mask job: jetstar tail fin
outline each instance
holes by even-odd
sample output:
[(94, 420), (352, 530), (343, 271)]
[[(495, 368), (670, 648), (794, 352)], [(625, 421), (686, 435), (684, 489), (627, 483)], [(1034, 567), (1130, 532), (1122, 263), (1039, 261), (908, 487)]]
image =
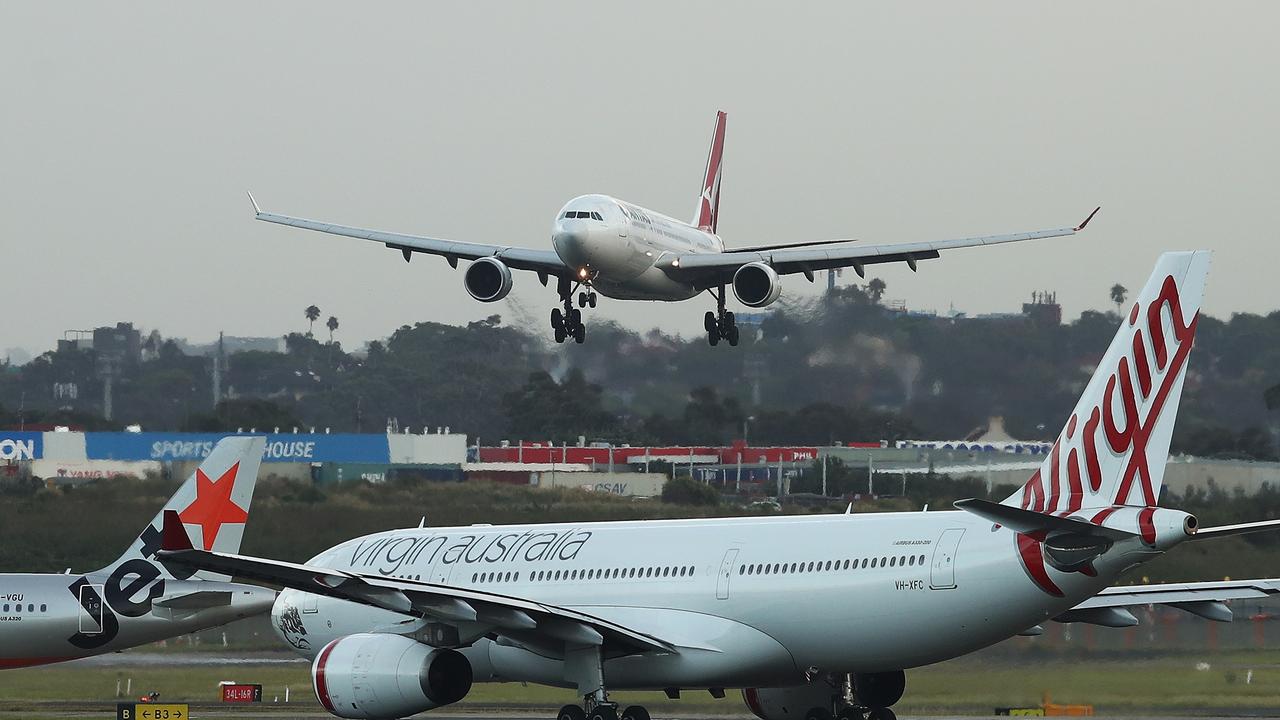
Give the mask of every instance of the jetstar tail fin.
[(1120, 327), (1045, 461), (1030, 480), (1003, 503), (1042, 513), (1066, 516), (1085, 508), (1120, 506), (1154, 507), (1157, 503), (1210, 263), (1209, 251), (1165, 253), (1159, 257), (1154, 271), (1121, 322)]
[[(121, 557), (99, 572), (107, 575), (129, 562), (150, 563), (162, 546), (165, 532), (175, 532), (164, 524), (176, 521), (188, 543), (204, 549), (230, 553), (238, 552), (248, 515), (265, 446), (264, 437), (232, 436), (219, 441), (195, 471), (180, 487)], [(227, 580), (227, 576), (201, 572), (194, 576), (206, 580)], [(174, 577), (166, 568), (166, 576)]]

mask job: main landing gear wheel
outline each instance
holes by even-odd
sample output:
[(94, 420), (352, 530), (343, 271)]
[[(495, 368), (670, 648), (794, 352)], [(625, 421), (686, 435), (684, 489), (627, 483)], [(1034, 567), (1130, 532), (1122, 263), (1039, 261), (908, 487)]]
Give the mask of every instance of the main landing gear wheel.
[(560, 308), (554, 308), (551, 312), (551, 325), (552, 329), (564, 329), (564, 314)]
[(595, 707), (588, 716), (588, 720), (619, 720), (616, 707), (612, 705), (600, 704)]
[(574, 334), (573, 336), (576, 343), (581, 345), (585, 340), (585, 326), (580, 323), (575, 328)]
[(730, 346), (738, 346), (740, 335), (734, 313), (725, 309), (725, 288), (721, 286), (718, 293), (711, 291), (717, 300), (717, 312), (707, 311), (704, 316), (704, 327), (706, 331), (709, 345), (716, 346), (721, 338), (727, 340)]
[(557, 720), (586, 720), (586, 714), (582, 707), (575, 705), (565, 705), (560, 710), (557, 716)]
[(897, 720), (896, 712), (889, 708), (876, 708), (870, 710), (867, 715), (867, 720)]
[(848, 706), (841, 709), (836, 716), (837, 720), (866, 720), (866, 716), (863, 710), (853, 707)]
[(622, 714), (621, 720), (651, 720), (649, 712), (642, 706), (633, 706), (626, 707)]
[(821, 707), (815, 707), (808, 710), (805, 714), (805, 720), (832, 720), (832, 715), (829, 709)]

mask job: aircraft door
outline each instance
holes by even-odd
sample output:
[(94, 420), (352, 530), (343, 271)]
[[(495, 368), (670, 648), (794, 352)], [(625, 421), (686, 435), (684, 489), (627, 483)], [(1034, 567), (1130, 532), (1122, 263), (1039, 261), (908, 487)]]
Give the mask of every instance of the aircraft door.
[(956, 587), (955, 574), (955, 559), (960, 541), (965, 531), (959, 528), (952, 528), (944, 531), (935, 545), (931, 570), (930, 583), (931, 589), (952, 589)]
[(79, 632), (84, 635), (97, 635), (103, 632), (103, 585), (82, 585), (80, 591)]
[(739, 548), (732, 548), (726, 552), (719, 570), (717, 584), (717, 598), (721, 600), (726, 600), (729, 596), (729, 586), (734, 564), (739, 553)]

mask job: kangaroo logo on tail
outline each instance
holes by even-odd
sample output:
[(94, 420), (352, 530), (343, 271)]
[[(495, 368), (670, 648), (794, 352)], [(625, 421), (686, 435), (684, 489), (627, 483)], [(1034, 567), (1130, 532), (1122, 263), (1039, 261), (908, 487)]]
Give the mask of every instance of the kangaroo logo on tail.
[(722, 160), (725, 135), (726, 113), (720, 111), (717, 115), (702, 188), (693, 220), (691, 225), (705, 231), (713, 233), (717, 232)]

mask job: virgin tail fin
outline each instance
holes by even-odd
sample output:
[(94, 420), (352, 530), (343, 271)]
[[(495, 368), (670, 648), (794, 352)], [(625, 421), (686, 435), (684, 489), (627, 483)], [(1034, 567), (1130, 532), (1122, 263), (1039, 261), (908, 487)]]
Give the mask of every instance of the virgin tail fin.
[(1120, 506), (1155, 507), (1160, 491), (1210, 262), (1209, 251), (1169, 252), (1159, 257), (1155, 269), (1134, 302), (1044, 462), (1027, 483), (1003, 503), (1030, 510), (1066, 516), (1085, 508)]

